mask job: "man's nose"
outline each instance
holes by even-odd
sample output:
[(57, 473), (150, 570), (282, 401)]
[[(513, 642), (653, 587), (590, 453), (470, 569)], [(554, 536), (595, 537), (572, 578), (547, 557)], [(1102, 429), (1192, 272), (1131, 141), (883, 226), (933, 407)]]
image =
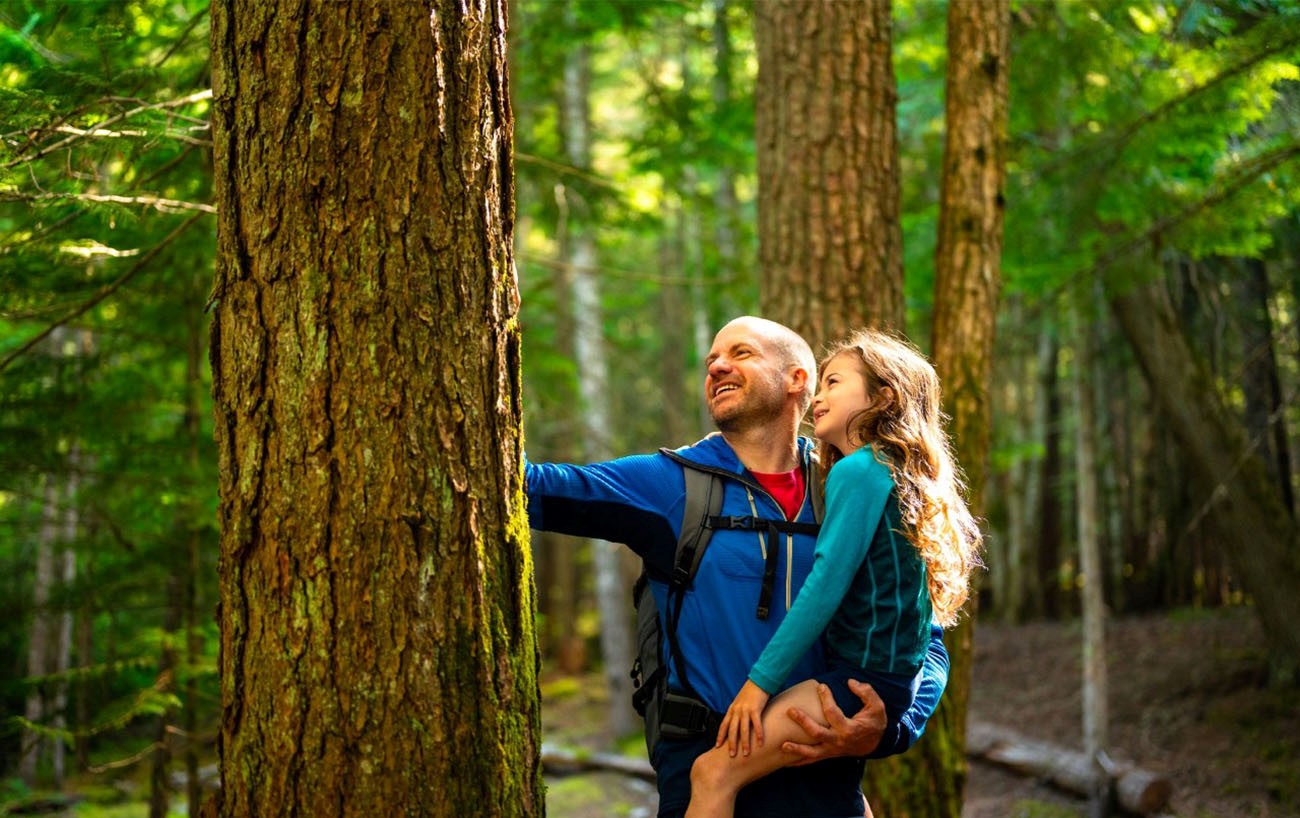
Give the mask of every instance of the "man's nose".
[(711, 375), (716, 376), (730, 371), (732, 367), (728, 359), (724, 357), (720, 356), (709, 363), (707, 371)]

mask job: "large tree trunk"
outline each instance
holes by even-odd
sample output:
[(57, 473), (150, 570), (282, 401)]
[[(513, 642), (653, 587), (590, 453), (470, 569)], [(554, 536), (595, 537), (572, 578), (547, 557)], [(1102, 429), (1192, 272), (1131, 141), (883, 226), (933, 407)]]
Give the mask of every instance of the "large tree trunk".
[[(972, 512), (981, 515), (991, 423), (990, 398), (991, 363), (999, 292), (1004, 196), (1010, 13), (1008, 0), (951, 0), (948, 9), (948, 63), (945, 106), (947, 130), (941, 192), (932, 337), (933, 359), (943, 384), (943, 400), (958, 461), (966, 472)], [(965, 729), (971, 672), (973, 615), (976, 599), (972, 595), (969, 617), (944, 637), (952, 661), (948, 688), (922, 742), (908, 753), (868, 767), (870, 794), (894, 816), (960, 816), (966, 772)]]
[(1188, 345), (1169, 300), (1158, 292), (1155, 284), (1132, 284), (1133, 276), (1116, 276), (1108, 285), (1108, 300), (1122, 329), (1133, 348), (1155, 399), (1159, 402), (1195, 480), (1211, 497), (1220, 528), (1233, 536), (1223, 539), (1223, 551), (1234, 573), (1254, 599), (1262, 626), (1271, 644), (1276, 671), (1290, 677), (1300, 665), (1300, 630), (1294, 626), (1300, 615), (1300, 598), (1294, 591), (1300, 584), (1300, 529), (1284, 507), (1279, 490), (1258, 453), (1252, 449), (1240, 420), (1228, 409), (1207, 372)]
[(786, 322), (809, 341), (815, 351), (851, 328), (871, 326), (901, 328), (904, 315), (899, 180), (895, 118), (896, 92), (891, 56), (890, 1), (826, 2), (819, 0), (774, 0), (755, 4), (755, 35), (759, 61), (756, 98), (759, 236), (763, 315)]
[(507, 95), (504, 0), (288, 4), (219, 0), (212, 8), (216, 188), (220, 214), (211, 349), (220, 476), (221, 788), (218, 807), (222, 816), (531, 816), (543, 813), (533, 592), (522, 488), (517, 295), (512, 266), (512, 120)]

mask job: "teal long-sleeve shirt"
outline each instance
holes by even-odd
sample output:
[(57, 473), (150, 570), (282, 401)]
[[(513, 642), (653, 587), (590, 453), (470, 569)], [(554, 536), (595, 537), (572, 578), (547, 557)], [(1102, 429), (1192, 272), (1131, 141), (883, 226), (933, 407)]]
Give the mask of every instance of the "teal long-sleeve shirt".
[(868, 445), (835, 463), (827, 478), (825, 517), (817, 542), (811, 572), (786, 617), (751, 670), (749, 678), (769, 694), (778, 690), (801, 656), (825, 632), (828, 650), (845, 662), (864, 669), (911, 676), (920, 671), (929, 644), (932, 615), (923, 560), (914, 545), (904, 536), (892, 475)]

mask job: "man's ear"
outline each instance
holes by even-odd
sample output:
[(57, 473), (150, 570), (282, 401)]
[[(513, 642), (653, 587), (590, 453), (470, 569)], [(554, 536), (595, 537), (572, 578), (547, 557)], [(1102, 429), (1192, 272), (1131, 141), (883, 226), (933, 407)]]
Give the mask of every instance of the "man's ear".
[(800, 366), (793, 366), (789, 371), (789, 386), (788, 390), (790, 394), (799, 394), (805, 391), (809, 388), (809, 374), (807, 370)]

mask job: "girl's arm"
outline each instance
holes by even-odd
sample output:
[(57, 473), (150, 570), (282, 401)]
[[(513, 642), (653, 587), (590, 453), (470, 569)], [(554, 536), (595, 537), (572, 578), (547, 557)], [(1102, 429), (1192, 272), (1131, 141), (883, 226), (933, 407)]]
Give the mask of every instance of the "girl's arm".
[(836, 464), (827, 479), (825, 521), (818, 537), (812, 569), (788, 613), (749, 674), (749, 679), (725, 714), (717, 736), (717, 747), (726, 742), (733, 757), (739, 747), (747, 756), (752, 738), (762, 744), (762, 710), (771, 694), (777, 692), (797, 662), (821, 636), (844, 597), (884, 515), (885, 505), (893, 485), (887, 468), (869, 456), (848, 458)]
[(851, 456), (840, 461), (833, 467), (827, 479), (825, 517), (816, 545), (812, 569), (785, 618), (751, 670), (749, 678), (767, 693), (777, 692), (799, 660), (822, 635), (849, 589), (882, 520), (893, 483), (887, 467), (876, 461), (869, 451), (862, 456)]

